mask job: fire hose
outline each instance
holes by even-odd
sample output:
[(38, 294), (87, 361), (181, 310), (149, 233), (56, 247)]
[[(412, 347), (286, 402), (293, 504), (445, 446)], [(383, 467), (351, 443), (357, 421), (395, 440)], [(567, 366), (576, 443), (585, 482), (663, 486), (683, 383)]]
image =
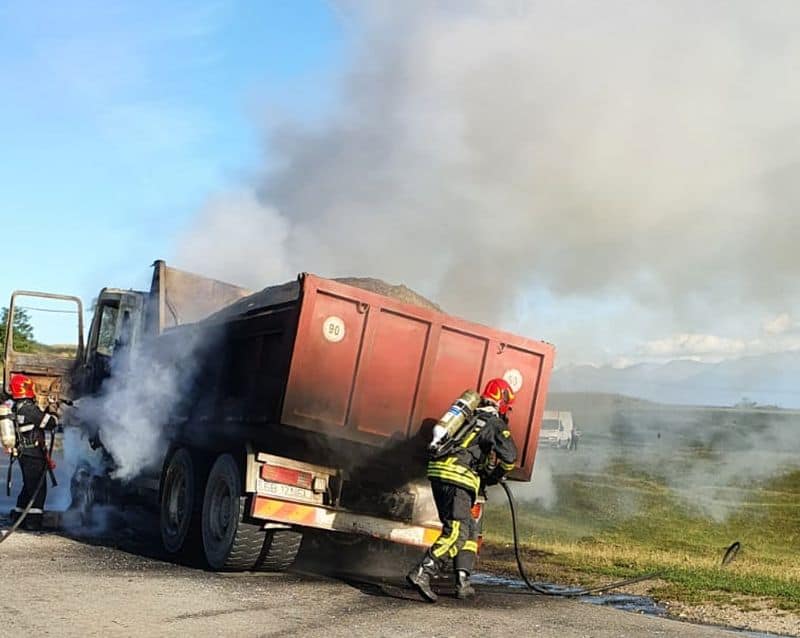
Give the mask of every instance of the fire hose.
[(566, 589), (560, 586), (543, 584), (531, 581), (526, 572), (523, 565), (519, 546), (516, 511), (516, 503), (507, 481), (503, 480), (499, 482), (503, 488), (508, 498), (511, 515), (514, 551), (519, 574), (526, 585), (530, 590), (541, 595), (563, 597), (578, 597), (610, 590), (659, 577), (662, 572), (654, 572), (592, 588), (574, 588)]
[[(505, 480), (501, 480), (500, 484), (503, 488), (508, 498), (511, 515), (514, 549), (516, 561), (519, 573), (526, 586), (532, 591), (542, 595), (564, 597), (578, 597), (598, 593), (657, 578), (663, 575), (663, 571), (657, 571), (591, 588), (565, 588), (561, 586), (536, 583), (530, 580), (524, 568), (519, 547), (516, 510), (516, 503), (510, 488)], [(722, 560), (721, 567), (726, 567), (735, 558), (741, 547), (740, 541), (735, 541), (727, 548)]]
[(4, 530), (0, 530), (0, 543), (4, 542), (7, 538), (13, 534), (24, 521), (31, 509), (49, 474), (55, 487), (57, 484), (52, 469), (51, 461), (55, 438), (55, 431), (51, 431), (49, 447), (47, 452), (42, 451), (42, 455), (45, 462), (45, 465), (30, 499), (22, 511), (11, 526)]

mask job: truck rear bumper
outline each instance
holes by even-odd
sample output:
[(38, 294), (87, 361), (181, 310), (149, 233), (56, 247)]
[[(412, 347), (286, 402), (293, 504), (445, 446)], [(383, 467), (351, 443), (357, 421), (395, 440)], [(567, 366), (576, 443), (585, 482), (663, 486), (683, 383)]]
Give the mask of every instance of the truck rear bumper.
[(430, 526), (410, 525), (376, 517), (311, 505), (254, 495), (252, 500), (251, 513), (252, 517), (268, 523), (272, 522), (344, 533), (362, 535), (407, 545), (422, 547), (429, 547), (440, 534), (440, 527), (431, 524)]

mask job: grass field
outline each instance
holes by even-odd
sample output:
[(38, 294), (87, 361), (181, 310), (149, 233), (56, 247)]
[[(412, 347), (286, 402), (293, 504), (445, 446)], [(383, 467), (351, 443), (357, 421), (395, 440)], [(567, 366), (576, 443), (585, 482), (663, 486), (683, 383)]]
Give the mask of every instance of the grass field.
[[(768, 599), (774, 608), (800, 610), (800, 454), (796, 468), (788, 469), (786, 442), (800, 437), (776, 435), (765, 440), (782, 443), (755, 450), (752, 439), (736, 446), (719, 432), (727, 432), (724, 420), (711, 424), (719, 415), (696, 416), (691, 438), (684, 436), (688, 430), (679, 428), (667, 458), (657, 444), (642, 446), (641, 438), (631, 437), (628, 443), (610, 445), (606, 430), (600, 427), (593, 437), (590, 427), (578, 453), (547, 449), (540, 450), (534, 474), (534, 487), (541, 471), (548, 484), (546, 499), (524, 484), (511, 484), (521, 501), (519, 523), (529, 571), (539, 580), (565, 579), (588, 584), (653, 572), (661, 573), (650, 592), (657, 598), (693, 603), (731, 602), (745, 609), (759, 599)], [(484, 523), (486, 546), (484, 556), (490, 563), (511, 568), (513, 559), (508, 549), (512, 537), (505, 495), (499, 490), (491, 496)], [(741, 551), (727, 567), (720, 566), (724, 552), (733, 541), (741, 542)], [(780, 428), (793, 435), (794, 421), (783, 420)], [(698, 431), (708, 435), (713, 444), (698, 445)], [(658, 427), (669, 433), (662, 414)], [(758, 426), (761, 420), (750, 418)]]

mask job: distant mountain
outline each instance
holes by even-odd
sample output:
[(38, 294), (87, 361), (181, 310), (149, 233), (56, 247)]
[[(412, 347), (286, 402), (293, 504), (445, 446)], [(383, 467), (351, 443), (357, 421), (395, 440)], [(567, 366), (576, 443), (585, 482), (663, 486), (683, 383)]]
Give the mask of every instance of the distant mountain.
[(614, 368), (610, 366), (571, 365), (555, 369), (550, 388), (552, 392), (564, 393), (568, 392), (620, 394), (662, 403), (692, 405), (732, 406), (741, 403), (745, 399), (763, 405), (773, 405), (786, 408), (800, 408), (800, 352), (786, 352), (748, 357), (716, 363), (676, 360), (661, 364), (639, 364), (623, 368)]

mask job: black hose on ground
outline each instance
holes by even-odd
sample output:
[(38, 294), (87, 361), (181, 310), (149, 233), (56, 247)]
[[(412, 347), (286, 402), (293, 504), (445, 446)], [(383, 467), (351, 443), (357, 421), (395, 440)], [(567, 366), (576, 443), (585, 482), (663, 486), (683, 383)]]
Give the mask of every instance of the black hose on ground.
[(531, 581), (525, 571), (521, 558), (518, 539), (516, 504), (512, 493), (506, 481), (499, 481), (507, 495), (511, 514), (514, 550), (517, 566), (522, 579), (528, 588), (534, 592), (542, 595), (564, 597), (578, 597), (595, 593), (599, 593), (658, 577), (661, 573), (655, 572), (632, 578), (614, 582), (605, 585), (592, 588), (576, 588), (568, 589), (555, 585), (539, 584)]
[(16, 519), (12, 526), (7, 529), (0, 531), (0, 543), (1, 543), (11, 536), (24, 521), (32, 506), (47, 477), (47, 471), (42, 471), (42, 472), (36, 487), (29, 501), (26, 506)]
[(55, 433), (53, 430), (50, 441), (49, 448), (46, 458), (43, 452), (43, 457), (45, 461), (45, 466), (37, 483), (37, 485), (30, 499), (25, 507), (10, 527), (0, 531), (0, 544), (13, 534), (24, 521), (26, 517), (32, 508), (36, 498), (42, 488), (49, 473), (52, 474), (52, 470), (49, 470), (48, 461), (51, 457), (54, 445)]

